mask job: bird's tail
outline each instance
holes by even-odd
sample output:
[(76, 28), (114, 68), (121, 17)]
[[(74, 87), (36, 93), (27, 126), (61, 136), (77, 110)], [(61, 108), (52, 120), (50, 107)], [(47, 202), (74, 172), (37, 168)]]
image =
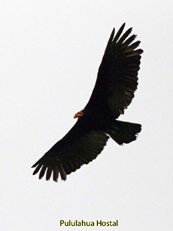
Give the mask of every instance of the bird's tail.
[(110, 128), (109, 130), (108, 128), (108, 133), (112, 139), (118, 143), (118, 144), (122, 145), (124, 143), (129, 143), (135, 140), (136, 140), (138, 134), (141, 130), (141, 125), (139, 124), (127, 122), (115, 120), (112, 124)]

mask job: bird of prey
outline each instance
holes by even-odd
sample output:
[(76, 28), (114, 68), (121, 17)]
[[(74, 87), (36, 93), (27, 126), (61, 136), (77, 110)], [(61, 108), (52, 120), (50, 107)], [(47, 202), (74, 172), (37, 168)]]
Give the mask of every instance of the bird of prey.
[(67, 176), (81, 167), (82, 165), (87, 164), (96, 158), (101, 153), (109, 138), (111, 138), (120, 145), (134, 141), (141, 130), (141, 126), (140, 124), (121, 121), (116, 119), (121, 115), (131, 102), (138, 84), (138, 72), (140, 68), (140, 61), (143, 50), (138, 48), (140, 41), (135, 41), (136, 35), (132, 34), (132, 28), (130, 28), (123, 33), (125, 22), (120, 28), (116, 34), (114, 27), (109, 39), (100, 65), (94, 89), (88, 102), (84, 109), (78, 112), (74, 116), (74, 118), (78, 118), (76, 123), (64, 137), (60, 140), (37, 161), (32, 167), (35, 168), (33, 175), (39, 173), (39, 180), (45, 175), (46, 180), (48, 180), (52, 177), (54, 181), (57, 181), (60, 175), (62, 180), (66, 180)]

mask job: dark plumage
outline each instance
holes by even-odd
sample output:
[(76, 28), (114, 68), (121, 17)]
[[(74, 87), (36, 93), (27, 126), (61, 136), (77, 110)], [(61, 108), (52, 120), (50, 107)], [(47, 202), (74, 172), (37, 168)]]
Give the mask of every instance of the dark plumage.
[(134, 96), (134, 93), (137, 88), (137, 77), (140, 64), (141, 55), (143, 51), (138, 48), (140, 41), (134, 42), (136, 36), (131, 34), (132, 28), (129, 28), (123, 35), (123, 30), (126, 24), (123, 24), (115, 36), (115, 29), (113, 29), (106, 48), (98, 73), (96, 83), (89, 101), (84, 109), (75, 115), (78, 119), (76, 123), (66, 135), (59, 141), (42, 157), (31, 167), (35, 168), (33, 174), (39, 173), (39, 180), (46, 174), (46, 180), (50, 179), (53, 174), (53, 181), (57, 181), (60, 174), (62, 180), (65, 180), (67, 175), (79, 169), (83, 164), (87, 164), (94, 159), (100, 154), (110, 137), (119, 144), (128, 143), (136, 139), (137, 134), (141, 131), (141, 125), (133, 123), (125, 122), (116, 120), (124, 111), (131, 102)]

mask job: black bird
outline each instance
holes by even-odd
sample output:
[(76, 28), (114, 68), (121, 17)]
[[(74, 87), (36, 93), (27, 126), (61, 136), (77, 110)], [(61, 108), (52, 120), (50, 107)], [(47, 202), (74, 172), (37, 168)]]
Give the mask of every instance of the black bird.
[(34, 175), (39, 172), (39, 180), (46, 174), (46, 180), (50, 179), (53, 174), (53, 181), (57, 181), (60, 174), (62, 180), (66, 180), (67, 175), (79, 169), (83, 164), (87, 164), (97, 157), (100, 154), (110, 137), (120, 145), (134, 141), (141, 130), (141, 125), (117, 120), (117, 119), (124, 111), (133, 99), (135, 90), (137, 89), (138, 81), (137, 75), (140, 68), (140, 61), (143, 50), (138, 48), (140, 41), (134, 41), (137, 35), (131, 35), (132, 27), (123, 33), (125, 22), (120, 28), (116, 34), (114, 28), (108, 41), (102, 61), (98, 71), (97, 79), (91, 96), (85, 108), (79, 112), (75, 114), (74, 118), (79, 118), (70, 131), (37, 161), (32, 167), (35, 168), (33, 173)]

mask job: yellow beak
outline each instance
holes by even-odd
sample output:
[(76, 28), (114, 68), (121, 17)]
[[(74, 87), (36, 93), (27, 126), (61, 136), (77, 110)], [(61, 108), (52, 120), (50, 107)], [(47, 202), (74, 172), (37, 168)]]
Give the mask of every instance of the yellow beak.
[(83, 116), (83, 112), (81, 111), (79, 112), (77, 112), (74, 116), (74, 118), (78, 118)]

